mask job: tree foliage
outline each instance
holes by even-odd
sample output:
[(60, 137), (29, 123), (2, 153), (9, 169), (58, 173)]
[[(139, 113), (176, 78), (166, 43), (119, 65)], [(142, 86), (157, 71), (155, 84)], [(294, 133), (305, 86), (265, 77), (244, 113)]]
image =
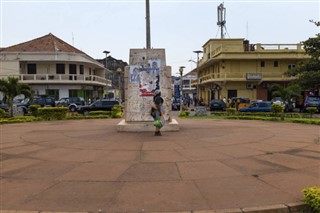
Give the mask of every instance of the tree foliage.
[(13, 117), (13, 101), (14, 97), (19, 96), (17, 95), (23, 94), (27, 99), (27, 97), (31, 97), (31, 89), (27, 84), (19, 83), (18, 80), (19, 82), (18, 78), (13, 77), (9, 77), (6, 79), (0, 79), (0, 92), (2, 92), (4, 96), (4, 102), (8, 104), (9, 110), (9, 116), (12, 117)]
[(272, 92), (272, 96), (275, 97), (279, 97), (283, 100), (282, 101), (289, 103), (287, 104), (291, 104), (292, 101), (291, 100), (292, 98), (296, 98), (300, 97), (300, 90), (301, 90), (299, 85), (295, 84), (290, 85), (287, 87), (285, 87), (279, 84), (272, 84), (270, 88), (270, 89)]
[(287, 74), (290, 76), (296, 76), (299, 78), (295, 80), (295, 84), (296, 83), (300, 85), (302, 89), (319, 89), (320, 85), (320, 34), (317, 34), (316, 37), (310, 38), (307, 40), (303, 42), (304, 47), (306, 54), (310, 56), (311, 58), (307, 61), (306, 62), (299, 65), (294, 69), (288, 71)]

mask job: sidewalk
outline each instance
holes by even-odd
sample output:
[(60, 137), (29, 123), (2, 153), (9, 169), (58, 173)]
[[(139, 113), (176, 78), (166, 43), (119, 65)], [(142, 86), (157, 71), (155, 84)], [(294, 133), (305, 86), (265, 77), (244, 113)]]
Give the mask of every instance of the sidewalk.
[(180, 132), (164, 132), (162, 137), (156, 137), (151, 133), (117, 133), (116, 124), (121, 120), (78, 120), (43, 122), (4, 125), (0, 125), (1, 137), (0, 142), (1, 147), (0, 210), (71, 212), (199, 212), (288, 212), (288, 206), (299, 206), (303, 197), (301, 190), (306, 187), (320, 186), (320, 130), (318, 126), (256, 121), (213, 120), (201, 119), (177, 119), (181, 126)]

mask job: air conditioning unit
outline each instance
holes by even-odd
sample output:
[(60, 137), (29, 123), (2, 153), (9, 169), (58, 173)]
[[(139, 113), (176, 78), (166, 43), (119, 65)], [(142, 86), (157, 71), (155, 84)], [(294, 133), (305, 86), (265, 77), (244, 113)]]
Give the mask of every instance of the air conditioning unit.
[(255, 87), (253, 83), (247, 83), (246, 86), (247, 89), (254, 89), (254, 87)]

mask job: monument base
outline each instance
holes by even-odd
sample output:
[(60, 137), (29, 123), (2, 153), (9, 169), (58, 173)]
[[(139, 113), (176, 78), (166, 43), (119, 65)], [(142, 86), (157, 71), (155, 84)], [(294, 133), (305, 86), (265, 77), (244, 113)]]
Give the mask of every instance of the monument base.
[[(155, 127), (153, 126), (153, 122), (127, 122), (123, 119), (118, 123), (117, 128), (118, 132), (153, 132), (155, 131)], [(171, 122), (166, 122), (164, 126), (161, 129), (162, 132), (175, 131), (179, 131), (180, 128), (178, 122), (174, 119), (173, 118)]]

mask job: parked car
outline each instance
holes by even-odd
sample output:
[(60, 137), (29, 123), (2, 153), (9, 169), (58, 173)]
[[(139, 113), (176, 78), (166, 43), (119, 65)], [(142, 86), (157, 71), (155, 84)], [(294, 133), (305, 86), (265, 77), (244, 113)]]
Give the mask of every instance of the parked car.
[(271, 112), (271, 107), (272, 103), (269, 101), (264, 101), (260, 102), (254, 102), (248, 107), (246, 107), (239, 109), (239, 112)]
[(7, 104), (5, 104), (1, 99), (0, 101), (0, 109), (2, 109), (6, 112), (10, 111), (9, 110), (9, 108)]
[(306, 96), (306, 97), (304, 102), (303, 111), (306, 111), (306, 108), (311, 107), (317, 107), (318, 111), (320, 111), (320, 96)]
[(232, 99), (231, 97), (231, 102), (230, 106), (233, 108), (236, 108), (238, 110), (242, 108), (247, 107), (250, 105), (250, 99), (245, 97), (233, 97)]
[(103, 100), (98, 100), (93, 103), (90, 105), (80, 106), (77, 110), (78, 113), (81, 113), (86, 116), (87, 115), (88, 115), (90, 111), (101, 111), (99, 110), (106, 111), (111, 111), (114, 105), (119, 105), (119, 102), (115, 100), (111, 100), (101, 99)]
[(44, 95), (40, 95), (42, 96), (36, 96), (32, 99), (27, 98), (25, 99), (21, 102), (17, 104), (14, 105), (19, 108), (19, 107), (22, 108), (24, 116), (25, 115), (29, 112), (29, 111), (28, 107), (31, 105), (39, 105), (42, 107), (46, 107), (50, 106), (51, 107), (55, 107), (55, 99), (52, 97)]
[(226, 110), (226, 104), (223, 100), (217, 99), (213, 99), (212, 101), (211, 99), (210, 106), (210, 111), (220, 110), (222, 111)]
[(172, 97), (172, 109), (173, 111), (178, 110), (180, 110), (180, 98), (174, 97)]
[(85, 105), (85, 101), (84, 98), (80, 97), (66, 97), (62, 98), (57, 101), (56, 102), (56, 106), (61, 106), (68, 107), (71, 112), (76, 112), (79, 107)]

